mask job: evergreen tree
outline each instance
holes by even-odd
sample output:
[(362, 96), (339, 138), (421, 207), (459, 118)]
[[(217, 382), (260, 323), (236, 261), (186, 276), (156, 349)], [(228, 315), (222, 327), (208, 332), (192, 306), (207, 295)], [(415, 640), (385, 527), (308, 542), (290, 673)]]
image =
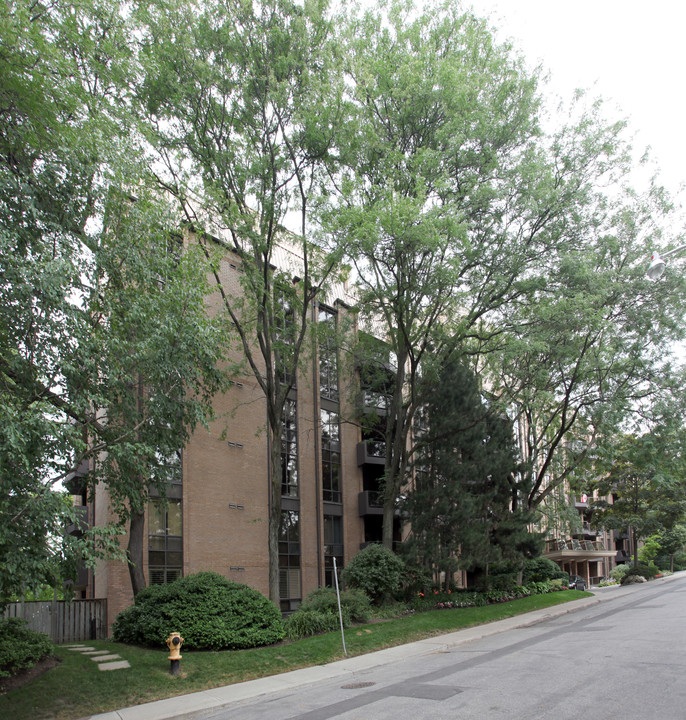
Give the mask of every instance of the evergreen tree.
[(421, 564), (434, 569), (436, 574), (445, 573), (447, 583), (454, 571), (486, 568), (488, 564), (503, 559), (517, 560), (536, 555), (537, 538), (527, 530), (532, 517), (517, 497), (518, 487), (512, 480), (518, 469), (511, 425), (508, 419), (486, 405), (473, 372), (464, 364), (451, 360), (442, 367), (439, 376), (425, 395), (421, 416), (422, 424), (414, 468), (414, 481), (407, 492), (403, 507), (412, 530), (407, 543), (408, 552)]

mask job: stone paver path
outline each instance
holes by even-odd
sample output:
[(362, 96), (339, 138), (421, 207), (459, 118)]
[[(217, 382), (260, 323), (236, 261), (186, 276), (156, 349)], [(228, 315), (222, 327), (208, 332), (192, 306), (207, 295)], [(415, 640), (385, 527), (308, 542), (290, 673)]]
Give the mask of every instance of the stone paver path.
[(130, 667), (128, 661), (122, 659), (120, 655), (116, 654), (112, 654), (105, 650), (97, 650), (93, 647), (82, 645), (70, 645), (65, 647), (71, 651), (80, 652), (97, 663), (99, 670), (104, 671), (122, 669)]

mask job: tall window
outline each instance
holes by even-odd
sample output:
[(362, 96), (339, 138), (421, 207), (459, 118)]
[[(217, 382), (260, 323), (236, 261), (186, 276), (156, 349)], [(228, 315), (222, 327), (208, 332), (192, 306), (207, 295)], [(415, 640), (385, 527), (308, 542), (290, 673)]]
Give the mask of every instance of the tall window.
[(164, 584), (172, 582), (182, 576), (183, 561), (182, 542), (182, 507), (180, 499), (167, 499), (157, 498), (150, 501), (148, 507), (149, 541), (148, 564), (150, 584)]
[(299, 515), (298, 511), (287, 510), (282, 512), (279, 540), (279, 582), (281, 610), (287, 612), (296, 609), (302, 597), (301, 590), (300, 541)]
[(321, 408), (321, 424), (322, 468), (323, 500), (328, 502), (341, 503), (342, 501), (340, 482), (341, 468), (339, 416), (337, 412)]
[(296, 400), (287, 399), (284, 407), (281, 451), (282, 461), (282, 497), (298, 497), (298, 457), (296, 411)]
[(295, 376), (291, 375), (291, 363), (293, 358), (295, 334), (295, 287), (279, 280), (275, 282), (273, 307), (275, 331), (273, 345), (277, 376), (281, 383), (295, 383)]
[(342, 517), (333, 515), (324, 515), (324, 547), (325, 569), (325, 586), (332, 587), (335, 585), (333, 572), (334, 572), (334, 567), (333, 561), (335, 557), (337, 570), (340, 572), (343, 567), (344, 555), (342, 521)]
[(321, 396), (336, 402), (339, 398), (337, 353), (336, 332), (336, 312), (326, 307), (321, 306), (318, 313), (319, 333), (319, 369), (320, 391)]

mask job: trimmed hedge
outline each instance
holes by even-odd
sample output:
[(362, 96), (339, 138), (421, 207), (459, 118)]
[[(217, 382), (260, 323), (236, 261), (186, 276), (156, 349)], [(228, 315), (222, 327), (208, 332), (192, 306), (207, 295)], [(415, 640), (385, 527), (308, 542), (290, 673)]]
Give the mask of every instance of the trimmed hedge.
[(354, 556), (342, 572), (343, 583), (348, 587), (363, 590), (373, 603), (380, 604), (386, 599), (395, 595), (401, 590), (405, 571), (405, 562), (391, 550), (382, 545), (376, 544), (370, 544)]
[(279, 609), (259, 592), (246, 585), (233, 582), (214, 572), (203, 572), (187, 576), (169, 584), (151, 586), (138, 593), (132, 606), (119, 613), (113, 625), (114, 640), (130, 644), (161, 647), (171, 632), (179, 632), (184, 639), (183, 649), (198, 649), (211, 650), (251, 648), (276, 643), (284, 638), (284, 629)]
[(10, 677), (34, 666), (42, 659), (54, 653), (54, 647), (48, 636), (28, 629), (24, 620), (19, 618), (9, 618), (0, 621), (0, 678)]

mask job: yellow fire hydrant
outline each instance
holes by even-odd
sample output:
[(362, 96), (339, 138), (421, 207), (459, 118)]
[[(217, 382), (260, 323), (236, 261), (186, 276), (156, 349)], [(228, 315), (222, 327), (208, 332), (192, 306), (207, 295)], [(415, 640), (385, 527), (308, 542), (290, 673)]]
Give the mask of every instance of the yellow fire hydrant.
[(173, 675), (178, 675), (180, 670), (180, 660), (182, 657), (180, 653), (181, 646), (184, 640), (178, 632), (172, 632), (166, 640), (167, 645), (170, 653), (168, 658), (171, 662), (170, 673)]

